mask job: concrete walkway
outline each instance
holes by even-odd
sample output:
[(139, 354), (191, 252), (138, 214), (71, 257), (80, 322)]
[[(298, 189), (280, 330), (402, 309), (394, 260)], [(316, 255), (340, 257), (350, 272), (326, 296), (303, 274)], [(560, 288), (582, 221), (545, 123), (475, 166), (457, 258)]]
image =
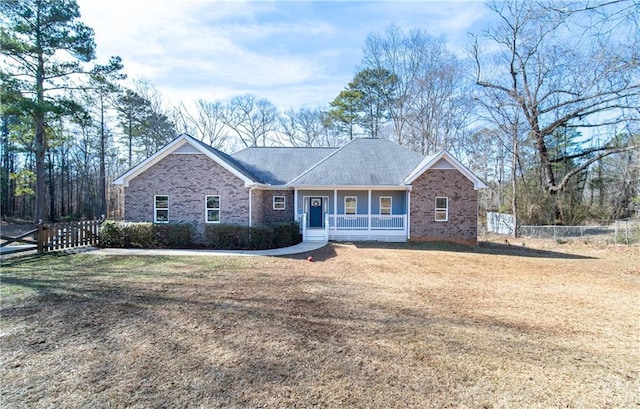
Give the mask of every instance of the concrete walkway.
[(293, 255), (313, 251), (321, 248), (325, 246), (328, 242), (303, 242), (293, 246), (283, 248), (264, 250), (205, 250), (177, 249), (133, 249), (111, 248), (91, 248), (88, 252), (92, 254), (103, 255), (133, 255), (156, 256), (278, 256)]

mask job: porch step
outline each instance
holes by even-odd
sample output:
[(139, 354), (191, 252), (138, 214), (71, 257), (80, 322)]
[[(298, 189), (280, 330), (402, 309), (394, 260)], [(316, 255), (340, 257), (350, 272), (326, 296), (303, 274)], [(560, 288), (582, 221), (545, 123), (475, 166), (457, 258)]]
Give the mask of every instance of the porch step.
[(324, 238), (307, 238), (303, 241), (306, 242), (325, 242), (328, 241)]
[(304, 241), (311, 242), (322, 242), (327, 241), (326, 237), (325, 236), (325, 231), (321, 229), (313, 230), (315, 229), (309, 229), (305, 232)]

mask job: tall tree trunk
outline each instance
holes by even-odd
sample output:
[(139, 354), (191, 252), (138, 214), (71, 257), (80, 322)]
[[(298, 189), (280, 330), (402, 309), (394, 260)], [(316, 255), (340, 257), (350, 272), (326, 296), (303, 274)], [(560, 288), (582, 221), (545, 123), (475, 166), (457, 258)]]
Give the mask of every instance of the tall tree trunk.
[(2, 179), (0, 183), (2, 190), (0, 193), (0, 211), (3, 217), (12, 215), (14, 208), (12, 204), (14, 202), (15, 192), (12, 186), (14, 182), (10, 178), (10, 174), (14, 172), (13, 148), (9, 138), (8, 117), (4, 117), (2, 120), (2, 153), (2, 165), (3, 171), (1, 174)]
[(100, 94), (101, 111), (100, 146), (100, 158), (99, 181), (100, 185), (99, 192), (100, 195), (99, 202), (98, 216), (105, 215), (107, 214), (107, 204), (106, 181), (105, 147), (106, 147), (105, 123), (104, 114), (104, 95)]
[(599, 182), (598, 191), (598, 205), (601, 212), (604, 208), (605, 190), (605, 186), (603, 173), (602, 164), (603, 163), (599, 162), (597, 170), (598, 170), (598, 178)]
[(512, 203), (513, 225), (513, 229), (512, 236), (517, 239), (518, 235), (518, 212), (517, 189), (517, 179), (518, 157), (518, 146), (517, 125), (514, 130), (513, 141), (513, 145), (511, 177), (512, 181)]
[(50, 149), (47, 151), (48, 163), (48, 168), (49, 200), (49, 220), (55, 221), (56, 217), (55, 200), (55, 191), (54, 164), (52, 156)]
[(128, 160), (129, 168), (132, 168), (132, 154), (133, 134), (133, 121), (130, 117), (128, 124)]
[(61, 182), (59, 190), (60, 212), (60, 216), (66, 216), (71, 215), (66, 208), (67, 204), (65, 198), (66, 194), (66, 190), (68, 187), (65, 182), (65, 170), (66, 164), (65, 158), (66, 154), (65, 154), (64, 150), (61, 150), (60, 163), (60, 173), (59, 178)]
[(35, 203), (34, 219), (36, 223), (46, 220), (44, 212), (45, 206), (45, 153), (44, 122), (44, 118), (36, 120), (36, 129), (34, 145), (36, 176)]
[[(35, 124), (35, 131), (33, 147), (35, 158), (36, 177), (35, 200), (34, 221), (38, 223), (45, 220), (45, 163), (46, 141), (45, 129), (44, 88), (45, 71), (44, 66), (44, 58), (41, 51), (37, 57), (36, 82), (36, 107), (34, 116)], [(36, 41), (37, 50), (41, 50), (41, 43), (39, 35)], [(38, 21), (38, 27), (41, 26)]]

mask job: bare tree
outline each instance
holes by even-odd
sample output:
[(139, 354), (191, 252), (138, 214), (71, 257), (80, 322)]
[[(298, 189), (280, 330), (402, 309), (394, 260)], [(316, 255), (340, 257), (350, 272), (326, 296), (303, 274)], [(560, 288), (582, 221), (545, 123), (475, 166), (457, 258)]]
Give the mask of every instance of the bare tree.
[(275, 105), (266, 99), (258, 99), (253, 95), (248, 94), (232, 98), (226, 108), (224, 116), (224, 123), (228, 127), (236, 134), (245, 147), (266, 146), (277, 142), (274, 134), (277, 126), (279, 113)]
[(392, 73), (396, 79), (392, 94), (385, 95), (388, 112), (393, 125), (393, 133), (396, 141), (424, 154), (443, 148), (451, 148), (460, 131), (466, 127), (465, 119), (471, 110), (468, 106), (469, 99), (464, 89), (463, 63), (449, 51), (444, 37), (434, 37), (422, 30), (414, 29), (405, 34), (398, 26), (390, 26), (384, 35), (370, 35), (366, 40), (364, 50), (363, 65), (370, 69), (385, 69)]
[(183, 103), (174, 109), (175, 120), (174, 121), (179, 132), (188, 134), (204, 142), (217, 149), (223, 148), (228, 141), (229, 137), (226, 131), (224, 118), (225, 112), (225, 108), (222, 102), (218, 101), (209, 102), (201, 99), (196, 102), (193, 114)]
[(312, 147), (330, 146), (329, 141), (325, 138), (326, 132), (323, 112), (318, 109), (313, 109), (302, 107), (297, 110), (291, 109), (285, 112), (280, 118), (280, 131), (284, 138), (286, 143), (293, 146)]
[[(549, 195), (554, 196), (563, 191), (575, 176), (608, 155), (638, 148), (636, 144), (624, 145), (610, 133), (610, 126), (638, 120), (637, 108), (640, 104), (640, 74), (637, 19), (640, 14), (640, 5), (637, 1), (625, 0), (591, 2), (587, 4), (559, 3), (524, 2), (512, 0), (491, 3), (490, 9), (498, 15), (500, 22), (475, 39), (471, 52), (476, 68), (476, 83), (481, 87), (491, 89), (498, 95), (500, 104), (515, 103), (526, 122), (528, 135), (539, 162), (543, 186)], [(582, 150), (567, 155), (551, 156), (549, 142), (555, 132), (563, 128), (581, 128), (589, 131), (590, 137)], [(554, 164), (571, 159), (575, 165), (559, 178)], [(562, 217), (557, 204), (554, 210), (556, 221)]]

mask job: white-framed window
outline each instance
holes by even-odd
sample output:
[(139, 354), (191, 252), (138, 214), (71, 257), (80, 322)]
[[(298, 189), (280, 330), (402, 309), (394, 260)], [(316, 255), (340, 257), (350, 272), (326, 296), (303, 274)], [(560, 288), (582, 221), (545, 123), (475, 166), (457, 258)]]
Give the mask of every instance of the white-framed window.
[(169, 223), (169, 195), (154, 195), (154, 223)]
[(205, 211), (206, 223), (220, 223), (220, 195), (206, 195), (205, 198)]
[(448, 221), (448, 197), (435, 197), (435, 221), (444, 222)]
[(286, 197), (284, 196), (274, 196), (273, 199), (273, 210), (285, 210), (286, 208)]
[(379, 214), (382, 215), (391, 215), (392, 213), (392, 197), (390, 196), (381, 196), (379, 199)]
[(350, 215), (356, 215), (357, 213), (357, 197), (355, 196), (345, 196), (344, 200), (344, 204), (345, 214)]

